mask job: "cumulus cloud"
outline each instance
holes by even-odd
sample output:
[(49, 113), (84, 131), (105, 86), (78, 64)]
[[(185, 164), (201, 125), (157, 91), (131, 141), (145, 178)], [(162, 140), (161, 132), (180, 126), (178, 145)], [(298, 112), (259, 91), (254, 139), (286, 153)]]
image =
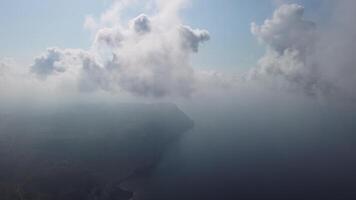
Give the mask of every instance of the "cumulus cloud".
[(209, 32), (205, 30), (195, 29), (195, 30), (191, 28), (188, 26), (181, 26), (180, 28), (180, 32), (182, 36), (183, 42), (184, 47), (195, 52), (198, 52), (198, 50), (200, 43), (204, 42), (209, 40), (210, 38)]
[(267, 44), (271, 48), (281, 54), (287, 49), (294, 49), (303, 52), (310, 47), (310, 42), (313, 42), (314, 37), (315, 25), (314, 23), (303, 18), (304, 10), (302, 6), (295, 4), (286, 4), (279, 7), (274, 13), (271, 19), (266, 19), (264, 23), (260, 26), (255, 23), (251, 23), (251, 30), (252, 34), (256, 36), (259, 40)]
[(34, 63), (31, 67), (31, 71), (41, 77), (57, 77), (69, 73), (77, 76), (78, 85), (80, 90), (88, 91), (99, 90), (118, 91), (122, 90), (140, 96), (147, 96), (160, 97), (170, 95), (189, 96), (194, 89), (194, 71), (190, 63), (191, 54), (198, 52), (200, 44), (210, 39), (208, 31), (199, 29), (194, 29), (181, 23), (179, 16), (180, 9), (185, 2), (178, 0), (173, 4), (167, 4), (160, 1), (155, 2), (159, 10), (152, 15), (141, 14), (128, 22), (120, 20), (120, 10), (130, 4), (126, 2), (117, 2), (96, 21), (90, 16), (86, 21), (86, 27), (100, 27), (96, 31), (91, 50), (78, 50), (53, 48), (49, 49), (42, 55), (35, 59)]
[(138, 33), (145, 33), (150, 32), (151, 29), (150, 24), (150, 19), (145, 14), (141, 14), (132, 20), (132, 25), (134, 30)]
[(267, 45), (266, 53), (260, 60), (257, 67), (250, 71), (249, 76), (259, 79), (267, 78), (288, 80), (282, 84), (286, 84), (288, 88), (301, 89), (308, 94), (313, 95), (320, 95), (327, 97), (348, 99), (354, 100), (356, 97), (353, 89), (356, 84), (356, 70), (355, 66), (356, 60), (352, 53), (356, 46), (355, 38), (356, 32), (352, 21), (356, 16), (352, 10), (356, 7), (356, 2), (347, 0), (342, 0), (333, 3), (330, 24), (324, 27), (322, 31), (316, 27), (315, 23), (303, 18), (304, 9), (301, 5), (289, 4), (281, 5), (274, 13), (271, 19), (267, 19), (261, 26), (252, 23), (251, 27), (251, 31), (259, 40)]
[(34, 59), (34, 63), (31, 67), (31, 72), (32, 72), (42, 78), (45, 78), (50, 75), (60, 74), (65, 73), (68, 71), (72, 72), (80, 67), (82, 60), (88, 57), (89, 55), (88, 53), (82, 50), (78, 49), (62, 49), (53, 47), (55, 48), (49, 48), (41, 55)]
[(267, 19), (260, 25), (256, 23), (251, 23), (251, 32), (266, 48), (266, 53), (258, 62), (256, 66), (244, 74), (236, 75), (222, 72), (218, 70), (206, 71), (196, 70), (191, 64), (191, 56), (199, 51), (200, 45), (211, 38), (207, 30), (193, 28), (183, 23), (180, 16), (181, 9), (185, 7), (189, 1), (183, 0), (176, 0), (170, 3), (164, 1), (156, 0), (148, 2), (154, 5), (146, 14), (141, 14), (129, 20), (123, 20), (121, 15), (124, 9), (132, 5), (136, 1), (114, 1), (112, 6), (99, 17), (87, 17), (84, 26), (91, 30), (93, 35), (91, 48), (85, 49), (49, 48), (41, 55), (34, 59), (29, 71), (47, 87), (63, 87), (78, 92), (106, 92), (118, 94), (127, 93), (136, 96), (153, 97), (190, 96), (195, 92), (224, 89), (238, 90), (249, 85), (264, 87), (266, 82), (271, 83), (273, 88), (285, 88), (300, 91), (312, 96), (338, 97), (356, 99), (353, 88), (356, 83), (356, 71), (354, 65), (355, 61), (352, 53), (356, 46), (354, 40), (356, 33), (352, 20), (356, 16), (352, 10), (356, 7), (354, 1), (344, 0), (334, 2), (331, 9), (332, 13), (330, 22), (319, 27), (316, 23), (304, 17), (304, 8), (297, 4), (280, 4), (271, 17)]
[(315, 23), (311, 21), (304, 19), (304, 8), (296, 4), (283, 4), (274, 12), (272, 18), (266, 19), (262, 25), (258, 25), (255, 23), (251, 23), (251, 33), (261, 42), (267, 46), (265, 55), (260, 59), (256, 68), (252, 69), (249, 73), (249, 78), (256, 79), (271, 79), (275, 82), (280, 80), (283, 88), (301, 90), (308, 95), (328, 95), (334, 92), (335, 87), (330, 79), (324, 79), (323, 68), (315, 55), (321, 49), (316, 49), (320, 42), (320, 37), (322, 33), (318, 31)]
[(101, 46), (105, 45), (105, 46), (114, 48), (119, 46), (121, 42), (123, 39), (123, 37), (120, 31), (116, 29), (110, 28), (101, 28), (103, 29), (99, 29), (96, 34), (94, 44), (100, 47)]

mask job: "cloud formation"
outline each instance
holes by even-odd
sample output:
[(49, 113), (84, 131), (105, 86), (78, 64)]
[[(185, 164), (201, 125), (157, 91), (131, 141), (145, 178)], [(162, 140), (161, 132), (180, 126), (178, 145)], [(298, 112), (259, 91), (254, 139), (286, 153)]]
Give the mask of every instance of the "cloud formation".
[(64, 73), (75, 70), (75, 68), (79, 68), (83, 61), (89, 56), (87, 52), (79, 49), (62, 49), (53, 47), (55, 48), (49, 48), (41, 55), (34, 59), (34, 63), (31, 67), (31, 72), (37, 75), (42, 78), (45, 78), (50, 75), (56, 75)]
[(198, 52), (198, 50), (200, 43), (204, 42), (209, 40), (210, 38), (209, 32), (205, 30), (193, 29), (188, 26), (181, 26), (180, 29), (180, 33), (183, 41), (183, 45), (185, 48), (194, 52)]
[[(323, 31), (317, 28), (314, 22), (304, 19), (304, 8), (296, 4), (285, 4), (276, 9), (272, 17), (268, 19), (261, 25), (254, 23), (251, 24), (251, 32), (260, 41), (266, 45), (266, 53), (260, 60), (257, 67), (249, 72), (250, 78), (255, 79), (286, 80), (282, 82), (282, 87), (295, 90), (301, 90), (310, 95), (320, 95), (326, 97), (354, 99), (356, 95), (350, 89), (356, 82), (356, 73), (354, 56), (349, 55), (355, 47), (354, 38), (356, 31), (350, 20), (355, 16), (342, 17), (345, 15), (355, 15), (345, 9), (341, 11), (340, 7), (347, 8), (345, 7), (356, 8), (355, 4), (350, 1), (344, 0), (335, 2), (332, 18), (333, 23), (326, 27), (323, 27)], [(343, 23), (339, 23), (341, 18)], [(336, 25), (335, 21), (339, 21)], [(347, 21), (351, 23), (345, 23)]]
[(279, 7), (274, 13), (271, 19), (266, 19), (262, 25), (260, 26), (255, 23), (251, 23), (251, 30), (252, 34), (256, 36), (259, 40), (267, 44), (270, 48), (279, 53), (283, 54), (285, 50), (290, 49), (294, 49), (303, 52), (307, 50), (310, 46), (310, 42), (313, 42), (316, 27), (314, 23), (303, 18), (304, 11), (303, 7), (297, 4), (286, 4)]
[(82, 50), (51, 48), (42, 55), (35, 59), (34, 63), (31, 67), (31, 71), (41, 77), (57, 77), (69, 73), (77, 76), (78, 85), (80, 90), (88, 91), (99, 90), (117, 91), (122, 90), (140, 96), (160, 97), (170, 95), (189, 96), (194, 89), (194, 71), (190, 63), (190, 54), (198, 52), (200, 44), (210, 39), (208, 31), (192, 28), (181, 23), (179, 17), (179, 11), (184, 2), (179, 0), (169, 5), (157, 0), (158, 12), (150, 16), (142, 14), (127, 22), (120, 21), (120, 9), (130, 4), (115, 2), (113, 6), (101, 16), (100, 21), (96, 22), (92, 17), (87, 19), (86, 26), (91, 27), (100, 27), (96, 31), (91, 50)]
[(311, 94), (315, 92), (315, 88), (319, 84), (312, 67), (308, 65), (307, 56), (313, 51), (313, 47), (315, 43), (316, 33), (316, 26), (313, 22), (303, 19), (304, 9), (302, 6), (295, 4), (285, 4), (277, 8), (271, 19), (266, 19), (263, 24), (259, 26), (255, 23), (251, 23), (251, 32), (261, 42), (267, 45), (267, 50), (265, 55), (260, 60), (256, 69), (252, 70), (251, 75), (255, 77), (268, 76), (281, 77), (286, 79), (294, 86), (302, 87), (306, 92)]
[[(229, 90), (238, 91), (242, 88), (255, 87), (265, 88), (266, 83), (271, 83), (273, 89), (279, 88), (301, 92), (310, 96), (352, 99), (356, 98), (353, 88), (356, 83), (355, 57), (352, 52), (356, 47), (355, 37), (356, 33), (352, 19), (356, 17), (353, 11), (356, 5), (353, 1), (343, 0), (332, 3), (329, 23), (318, 25), (304, 16), (304, 7), (297, 4), (280, 4), (271, 17), (260, 24), (251, 23), (251, 32), (266, 48), (266, 53), (258, 62), (256, 66), (244, 74), (231, 74), (216, 70), (205, 71), (194, 69), (191, 65), (191, 56), (199, 51), (201, 44), (209, 40), (210, 36), (207, 30), (193, 28), (183, 23), (180, 16), (180, 11), (190, 2), (185, 0), (164, 1), (158, 0), (144, 2), (153, 3), (153, 7), (148, 6), (148, 14), (140, 14), (130, 20), (123, 20), (122, 13), (128, 7), (134, 5), (137, 1), (114, 1), (112, 6), (100, 16), (96, 18), (92, 16), (87, 17), (84, 26), (93, 33), (91, 48), (87, 49), (49, 48), (42, 54), (35, 58), (29, 70), (31, 74), (28, 78), (30, 82), (48, 88), (60, 88), (81, 94), (100, 92), (105, 92), (118, 94), (127, 94), (143, 97), (175, 97), (180, 96), (187, 97), (197, 93), (222, 91)], [(10, 83), (19, 82), (14, 80), (19, 78), (23, 82), (24, 76), (16, 76)], [(5, 68), (3, 63), (1, 68)], [(0, 73), (4, 74), (4, 69)]]
[(141, 14), (132, 20), (132, 24), (133, 28), (136, 32), (140, 34), (147, 33), (151, 31), (150, 23), (151, 23), (149, 19), (145, 14)]
[(356, 14), (354, 11), (356, 8), (356, 1), (348, 0), (341, 0), (339, 1), (332, 2), (333, 10), (330, 21), (327, 27), (321, 32), (316, 45), (316, 49), (311, 58), (312, 62), (317, 64), (321, 79), (327, 80), (333, 84), (335, 96), (340, 96), (355, 102), (356, 98), (356, 94), (354, 89), (356, 84), (356, 58), (353, 51), (356, 49), (356, 27), (354, 24), (354, 19), (356, 18)]

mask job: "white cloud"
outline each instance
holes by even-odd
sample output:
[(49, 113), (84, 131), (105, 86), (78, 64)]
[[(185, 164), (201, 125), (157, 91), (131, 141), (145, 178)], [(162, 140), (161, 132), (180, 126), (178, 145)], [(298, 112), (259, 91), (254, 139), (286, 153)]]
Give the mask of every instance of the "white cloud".
[(267, 44), (271, 48), (276, 51), (282, 54), (286, 49), (294, 49), (302, 52), (306, 50), (310, 47), (310, 43), (314, 40), (315, 29), (315, 25), (314, 23), (303, 18), (304, 10), (302, 6), (295, 4), (284, 4), (277, 9), (274, 13), (271, 19), (266, 19), (261, 27), (255, 23), (251, 23), (251, 30), (252, 34), (256, 36), (259, 40)]
[(280, 6), (274, 13), (271, 19), (267, 19), (261, 26), (252, 23), (251, 28), (251, 32), (262, 42), (267, 45), (266, 53), (260, 60), (257, 67), (250, 71), (249, 76), (255, 79), (267, 79), (278, 80), (283, 79), (287, 81), (282, 83), (284, 88), (301, 90), (310, 95), (321, 95), (328, 98), (337, 98), (346, 99), (354, 101), (356, 97), (354, 90), (356, 83), (356, 70), (355, 65), (356, 61), (352, 51), (356, 48), (355, 35), (356, 37), (356, 30), (353, 21), (356, 15), (353, 11), (356, 6), (354, 1), (342, 0), (333, 3), (332, 9), (331, 22), (321, 29), (317, 29), (313, 22), (307, 20), (303, 18), (304, 9), (302, 6), (294, 4), (285, 4)]
[(119, 46), (123, 39), (123, 35), (121, 34), (120, 30), (113, 28), (102, 28), (97, 31), (94, 42), (94, 46), (98, 48), (98, 47), (102, 47), (104, 44), (104, 47), (110, 47), (114, 48), (119, 47)]
[(209, 32), (205, 30), (195, 29), (193, 29), (188, 26), (181, 26), (180, 29), (180, 33), (182, 37), (183, 42), (183, 46), (187, 49), (191, 50), (195, 52), (198, 52), (198, 50), (200, 43), (204, 42), (209, 40), (210, 38)]
[(258, 67), (251, 70), (249, 76), (255, 79), (271, 78), (274, 79), (284, 79), (288, 82), (282, 82), (284, 88), (293, 89), (301, 89), (306, 93), (310, 95), (315, 95), (321, 93), (328, 93), (331, 87), (327, 80), (320, 79), (318, 68), (311, 62), (310, 57), (314, 52), (318, 34), (315, 23), (304, 19), (304, 9), (302, 6), (295, 4), (283, 4), (274, 12), (271, 19), (266, 19), (261, 26), (251, 23), (251, 33), (256, 36), (258, 40), (267, 45), (266, 54), (258, 61)]
[(79, 68), (83, 59), (89, 55), (85, 51), (78, 49), (66, 49), (52, 48), (48, 48), (46, 52), (34, 59), (34, 63), (31, 67), (31, 72), (36, 73), (39, 77), (44, 78), (50, 75), (56, 74), (60, 74), (70, 71), (77, 70), (74, 68)]
[(116, 92), (122, 90), (129, 92), (135, 95), (159, 97), (168, 96), (189, 96), (194, 89), (195, 78), (193, 69), (190, 63), (190, 55), (197, 52), (201, 43), (210, 39), (209, 34), (207, 30), (194, 29), (182, 24), (179, 19), (179, 12), (185, 1), (178, 0), (168, 4), (157, 0), (158, 12), (150, 16), (142, 14), (125, 23), (120, 20), (120, 12), (124, 7), (129, 5), (129, 1), (118, 1), (107, 11), (101, 17), (98, 23), (91, 17), (86, 20), (87, 26), (98, 27), (92, 48), (88, 50), (80, 50), (52, 48), (35, 60), (30, 70), (41, 77), (59, 77), (69, 73), (71, 77), (76, 76), (79, 91), (107, 90)]
[(234, 75), (221, 72), (217, 69), (212, 71), (195, 70), (191, 65), (191, 56), (199, 51), (200, 44), (210, 39), (209, 33), (205, 30), (192, 28), (184, 24), (179, 16), (180, 10), (186, 6), (189, 1), (177, 0), (171, 3), (156, 0), (155, 7), (147, 12), (151, 15), (141, 14), (130, 20), (124, 22), (121, 18), (122, 11), (133, 3), (129, 1), (117, 1), (97, 19), (88, 16), (85, 26), (94, 31), (93, 45), (89, 50), (51, 48), (36, 58), (29, 71), (36, 75), (42, 85), (48, 88), (64, 88), (71, 91), (90, 92), (128, 93), (139, 96), (152, 97), (190, 96), (194, 92), (198, 92), (213, 90), (238, 90), (249, 85), (264, 87), (268, 82), (273, 87), (302, 91), (309, 95), (319, 95), (327, 97), (356, 98), (353, 88), (356, 83), (355, 57), (352, 52), (356, 47), (355, 37), (356, 33), (352, 20), (355, 16), (353, 9), (356, 5), (353, 1), (343, 0), (334, 3), (332, 20), (321, 29), (313, 22), (304, 18), (304, 8), (296, 4), (281, 4), (273, 14), (271, 18), (267, 19), (260, 25), (251, 23), (251, 32), (260, 42), (266, 46), (266, 53), (258, 62), (256, 67), (244, 74)]

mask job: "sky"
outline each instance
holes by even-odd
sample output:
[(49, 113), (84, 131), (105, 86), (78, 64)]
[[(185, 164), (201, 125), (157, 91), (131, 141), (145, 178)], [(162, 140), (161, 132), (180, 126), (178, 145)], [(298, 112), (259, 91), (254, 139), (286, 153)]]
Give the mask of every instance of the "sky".
[[(1, 43), (0, 52), (1, 57), (15, 57), (26, 62), (30, 62), (33, 58), (49, 47), (82, 48), (86, 49), (90, 47), (91, 43), (91, 36), (88, 30), (82, 28), (87, 15), (97, 16), (110, 6), (110, 0), (97, 0), (89, 1), (81, 0), (71, 1), (69, 0), (57, 1), (52, 0), (46, 1), (37, 0), (29, 1), (22, 0), (10, 1), (0, 1), (0, 11), (2, 16), (0, 19), (1, 34), (0, 43)], [(218, 68), (229, 71), (236, 71), (245, 70), (255, 65), (258, 59), (262, 55), (264, 50), (250, 33), (250, 23), (254, 21), (261, 22), (272, 13), (278, 3), (279, 2), (270, 0), (238, 0), (234, 1), (226, 0), (219, 1), (209, 0), (194, 0), (190, 4), (182, 13), (182, 17), (187, 24), (209, 30), (212, 39), (202, 47), (200, 53), (194, 57), (193, 62), (196, 67), (200, 67), (206, 69), (211, 69)], [(318, 16), (324, 19), (323, 15), (316, 14), (322, 5), (322, 0), (299, 0), (294, 2), (301, 3), (305, 8), (306, 16)], [(145, 10), (142, 6), (137, 6), (126, 13), (127, 18), (133, 17), (141, 13)]]
[[(96, 0), (88, 1), (58, 0), (0, 1), (0, 143), (11, 149), (0, 148), (0, 155), (6, 155), (3, 160), (25, 169), (10, 152), (23, 157), (22, 152), (38, 152), (38, 139), (60, 156), (67, 150), (66, 143), (79, 158), (83, 149), (93, 149), (89, 161), (102, 168), (95, 153), (96, 148), (122, 155), (127, 162), (135, 158), (124, 154), (143, 150), (134, 154), (145, 160), (148, 152), (155, 159), (143, 168), (126, 169), (132, 174), (141, 174), (146, 180), (131, 187), (136, 199), (207, 199), (291, 199), (339, 199), (341, 193), (347, 199), (355, 199), (355, 170), (356, 59), (355, 55), (356, 43), (356, 0)], [(90, 192), (94, 199), (109, 199), (110, 190), (117, 187), (112, 181), (100, 188), (86, 184), (90, 188), (76, 191), (69, 189), (54, 186), (54, 192)], [(58, 160), (45, 152), (40, 151), (62, 166), (72, 165), (65, 158)], [(22, 196), (21, 184), (16, 182), (12, 188), (16, 196)], [(122, 135), (125, 151), (112, 139)], [(176, 134), (171, 144), (165, 142), (170, 131)], [(30, 158), (48, 159), (40, 157), (25, 156), (29, 163), (42, 164)], [(97, 136), (105, 136), (104, 143), (95, 146)], [(71, 171), (63, 168), (67, 181), (71, 182)], [(0, 170), (0, 175), (23, 175)], [(165, 145), (157, 157), (157, 144)], [(7, 170), (18, 169), (0, 163)], [(59, 144), (53, 148), (52, 140), (59, 140)], [(29, 187), (40, 193), (44, 188)], [(142, 149), (148, 141), (147, 149)]]
[[(172, 1), (156, 0), (138, 0), (74, 1), (1, 1), (0, 10), (3, 16), (0, 20), (1, 38), (0, 57), (7, 83), (12, 81), (11, 87), (50, 91), (55, 94), (68, 93), (72, 95), (93, 93), (123, 94), (135, 97), (162, 98), (190, 97), (196, 94), (228, 88), (235, 91), (242, 86), (255, 84), (266, 85), (263, 81), (286, 90), (302, 91), (308, 95), (321, 97), (330, 96), (339, 98), (354, 99), (352, 88), (354, 82), (353, 73), (345, 73), (353, 70), (351, 53), (354, 29), (350, 24), (354, 13), (348, 10), (355, 5), (349, 0), (343, 0), (338, 2), (326, 0), (281, 0), (249, 1), (245, 0), (231, 1), (176, 0)], [(5, 87), (8, 92), (23, 94), (9, 87)]]

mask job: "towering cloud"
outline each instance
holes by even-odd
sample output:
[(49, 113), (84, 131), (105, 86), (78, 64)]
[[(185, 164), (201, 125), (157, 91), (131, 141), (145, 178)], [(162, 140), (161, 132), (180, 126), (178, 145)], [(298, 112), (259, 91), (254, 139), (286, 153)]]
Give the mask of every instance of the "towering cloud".
[(32, 72), (43, 78), (57, 78), (66, 74), (77, 75), (79, 89), (86, 91), (101, 89), (115, 91), (123, 90), (135, 95), (159, 97), (169, 95), (189, 96), (194, 89), (194, 71), (190, 64), (190, 55), (197, 52), (201, 43), (209, 40), (209, 34), (207, 30), (194, 29), (180, 23), (179, 12), (184, 2), (180, 0), (168, 5), (160, 1), (155, 2), (159, 11), (151, 16), (141, 14), (127, 23), (120, 21), (120, 9), (130, 4), (123, 2), (117, 2), (106, 12), (102, 15), (100, 21), (96, 22), (93, 18), (87, 18), (86, 26), (99, 27), (96, 31), (92, 49), (88, 50), (80, 50), (52, 48), (36, 59), (31, 68)]
[[(281, 86), (298, 90), (301, 89), (306, 93), (310, 95), (318, 95), (329, 96), (340, 98), (355, 98), (353, 93), (350, 89), (356, 82), (355, 77), (356, 73), (354, 56), (350, 56), (351, 49), (356, 47), (354, 40), (355, 31), (350, 20), (352, 16), (343, 17), (345, 15), (355, 15), (345, 9), (344, 12), (337, 8), (341, 7), (355, 8), (355, 3), (345, 0), (336, 2), (331, 26), (323, 27), (323, 32), (312, 22), (303, 18), (304, 8), (296, 4), (285, 4), (280, 6), (274, 13), (271, 19), (268, 19), (260, 26), (255, 23), (251, 24), (251, 33), (256, 36), (258, 40), (267, 45), (266, 53), (260, 60), (257, 67), (250, 71), (249, 75), (254, 78), (261, 79), (283, 80)], [(344, 23), (346, 18), (351, 23)], [(339, 23), (342, 18), (343, 23)], [(346, 32), (341, 30), (348, 30)]]
[(310, 47), (310, 43), (313, 42), (314, 37), (315, 25), (314, 23), (303, 18), (304, 10), (302, 6), (295, 4), (287, 4), (279, 7), (274, 13), (272, 19), (266, 19), (264, 23), (260, 26), (255, 23), (251, 23), (251, 30), (252, 34), (256, 36), (259, 40), (265, 43), (272, 49), (280, 54), (283, 54), (285, 50), (290, 49), (297, 50), (302, 53)]
[(314, 71), (306, 59), (313, 49), (315, 43), (316, 33), (316, 27), (314, 23), (303, 18), (304, 9), (302, 6), (295, 4), (286, 4), (279, 7), (274, 13), (271, 19), (266, 19), (264, 23), (260, 26), (255, 23), (251, 23), (251, 31), (259, 40), (267, 45), (267, 51), (264, 57), (259, 62), (258, 68), (252, 71), (254, 77), (259, 77), (269, 75), (276, 77), (281, 77), (286, 79), (294, 86), (296, 85), (304, 88), (307, 93), (313, 94), (319, 83), (317, 79), (314, 75)]

